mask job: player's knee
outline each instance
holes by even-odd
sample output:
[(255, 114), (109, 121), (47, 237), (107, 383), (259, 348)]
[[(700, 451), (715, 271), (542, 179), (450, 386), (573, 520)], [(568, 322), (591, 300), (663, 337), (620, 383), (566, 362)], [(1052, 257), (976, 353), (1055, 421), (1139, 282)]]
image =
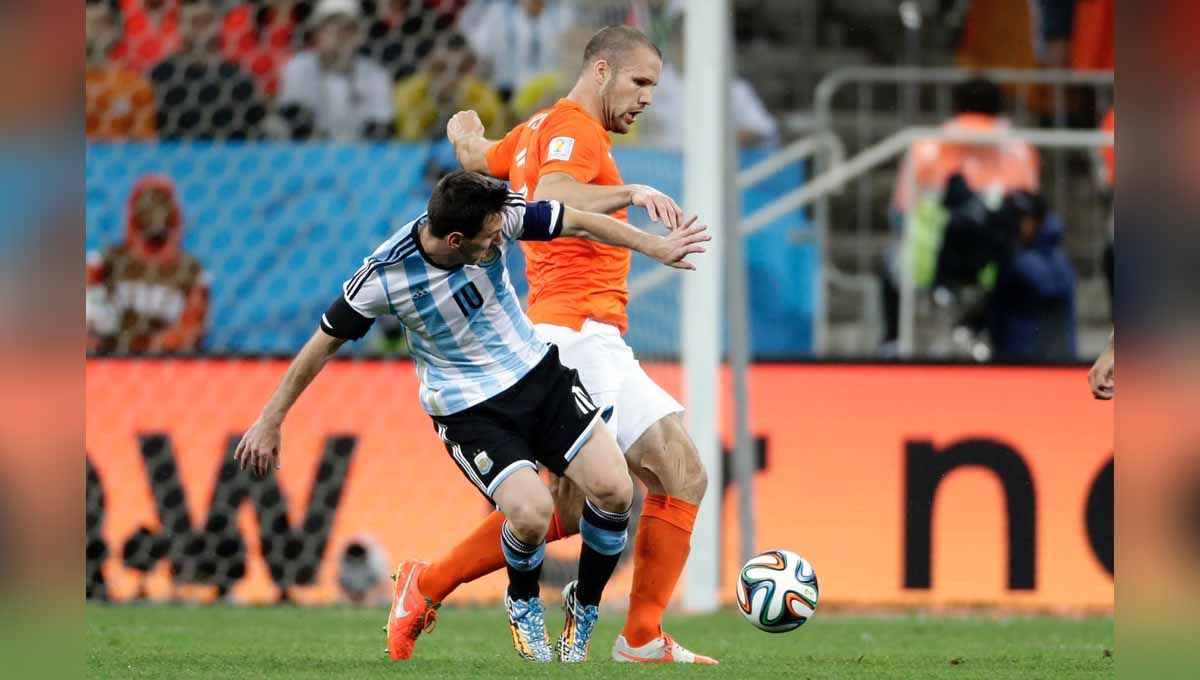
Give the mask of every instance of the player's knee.
[(632, 503), (633, 491), (632, 481), (627, 470), (622, 468), (612, 470), (596, 479), (590, 484), (589, 496), (594, 504), (602, 510), (613, 512), (621, 512), (629, 508)]
[(538, 542), (545, 537), (553, 515), (554, 507), (552, 498), (548, 493), (531, 495), (520, 500), (507, 509), (506, 518), (515, 533), (523, 540), (530, 542)]

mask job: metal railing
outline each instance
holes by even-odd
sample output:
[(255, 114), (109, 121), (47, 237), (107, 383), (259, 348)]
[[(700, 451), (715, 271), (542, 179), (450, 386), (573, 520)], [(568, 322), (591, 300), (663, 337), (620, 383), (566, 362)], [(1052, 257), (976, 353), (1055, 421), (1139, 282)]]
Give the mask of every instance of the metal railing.
[[(821, 259), (817, 298), (814, 302), (814, 350), (821, 357), (828, 347), (828, 317), (825, 299), (826, 286), (857, 290), (863, 297), (859, 316), (863, 325), (874, 328), (880, 325), (880, 289), (875, 277), (867, 273), (852, 274), (841, 271), (831, 262), (827, 247), (828, 213), (820, 208), (824, 199), (871, 171), (898, 158), (918, 140), (932, 139), (963, 143), (1000, 145), (1023, 142), (1036, 147), (1066, 149), (1099, 148), (1113, 144), (1113, 133), (1084, 130), (1055, 130), (1012, 128), (997, 132), (969, 132), (930, 127), (912, 127), (895, 133), (846, 160), (839, 139), (830, 133), (821, 133), (797, 142), (738, 174), (738, 187), (748, 187), (770, 175), (769, 168), (777, 169), (791, 161), (822, 157), (822, 150), (830, 164), (821, 166), (808, 182), (777, 198), (742, 220), (738, 228), (743, 239), (752, 235), (781, 216), (816, 203), (813, 228), (808, 236), (816, 240)], [(911, 271), (905, 264), (901, 283), (899, 355), (903, 358), (913, 357), (916, 288)], [(631, 299), (672, 279), (679, 271), (667, 268), (654, 268), (630, 281)]]
[[(845, 184), (902, 155), (916, 141), (926, 139), (996, 145), (1004, 145), (1017, 141), (1044, 148), (1097, 148), (1113, 145), (1113, 133), (1096, 131), (1013, 128), (1000, 132), (977, 132), (951, 131), (940, 128), (914, 127), (896, 133), (868, 148), (843, 163), (837, 163), (828, 171), (815, 176), (811, 181), (765, 206), (760, 212), (772, 209), (782, 214), (806, 206), (842, 189)], [(912, 358), (914, 349), (914, 336), (916, 288), (911, 271), (906, 262), (901, 268), (900, 323), (898, 349), (900, 358)], [(865, 293), (860, 316), (864, 323), (869, 323), (874, 313), (871, 307), (876, 303), (879, 294), (877, 290), (872, 294), (873, 278), (861, 273), (857, 276), (844, 275), (831, 265), (823, 267), (825, 280), (846, 279)], [(827, 323), (822, 304), (819, 323)], [(823, 258), (828, 265), (828, 255), (823, 252)]]
[[(895, 134), (855, 157), (890, 158), (900, 155), (918, 140), (931, 139), (952, 142), (1000, 146), (1020, 142), (1043, 149), (1098, 149), (1114, 144), (1111, 132), (1088, 130), (1038, 130), (1034, 128), (1014, 128), (999, 132), (978, 132), (950, 131), (934, 127), (913, 127)], [(900, 323), (898, 348), (900, 359), (911, 359), (916, 347), (917, 288), (912, 269), (906, 258), (902, 258), (900, 290)], [(912, 176), (901, 178), (912, 187)]]
[[(854, 272), (841, 271), (832, 261), (828, 246), (831, 207), (829, 199), (849, 183), (903, 154), (916, 140), (927, 139), (992, 144), (1023, 141), (1037, 147), (1053, 149), (1094, 149), (1113, 144), (1112, 134), (1089, 130), (1045, 129), (1015, 127), (1000, 133), (972, 133), (909, 125), (891, 131), (881, 140), (873, 139), (882, 128), (865, 115), (871, 104), (870, 87), (881, 83), (920, 86), (944, 86), (945, 114), (949, 115), (949, 87), (976, 74), (984, 74), (999, 84), (1029, 88), (1048, 85), (1058, 90), (1075, 86), (1092, 86), (1098, 109), (1111, 102), (1112, 72), (1007, 69), (979, 71), (956, 69), (887, 68), (853, 67), (832, 72), (817, 87), (815, 109), (819, 129), (737, 174), (737, 189), (749, 189), (793, 162), (813, 160), (813, 172), (807, 182), (741, 219), (738, 230), (745, 239), (783, 216), (813, 205), (813, 227), (797, 237), (814, 240), (821, 258), (814, 302), (814, 354), (824, 356), (829, 348), (828, 289), (834, 288), (858, 292), (861, 302), (858, 317), (864, 331), (859, 349), (870, 352), (871, 332), (882, 328), (882, 292), (870, 262), (871, 250), (867, 244), (871, 198), (868, 182), (858, 182), (857, 248), (858, 262)], [(834, 102), (839, 92), (849, 84), (859, 89), (856, 141), (863, 147), (847, 160), (846, 146), (833, 130)], [(916, 290), (908, 274), (901, 287), (899, 352), (902, 357), (913, 357)], [(678, 271), (656, 267), (630, 280), (630, 298), (635, 298), (672, 279)], [(1065, 122), (1065, 96), (1055, 95), (1055, 122)], [(903, 124), (904, 112), (899, 111), (895, 125)], [(1066, 172), (1055, 173), (1055, 178), (1065, 181)], [(1017, 120), (1025, 113), (1019, 106)]]
[[(845, 162), (845, 150), (839, 138), (831, 132), (820, 132), (791, 143), (772, 155), (739, 172), (735, 178), (738, 191), (747, 190), (768, 179), (792, 163), (813, 159), (815, 171), (840, 166)], [(795, 235), (799, 240), (814, 240), (821, 262), (816, 273), (814, 308), (814, 352), (819, 356), (824, 353), (827, 343), (826, 285), (855, 286), (856, 277), (845, 273), (828, 271), (833, 266), (826, 256), (829, 214), (827, 210), (815, 210), (812, 228)], [(741, 219), (738, 226), (741, 238), (745, 239), (766, 227), (776, 220), (805, 206), (805, 202), (794, 206), (786, 200), (796, 192), (792, 192), (774, 200)], [(681, 272), (675, 269), (656, 267), (634, 277), (629, 284), (630, 299), (634, 299), (673, 279)]]
[[(1036, 113), (1049, 120), (1055, 129), (1067, 129), (1071, 107), (1069, 91), (1088, 92), (1095, 112), (1103, 112), (1112, 104), (1114, 75), (1111, 71), (1082, 71), (1051, 69), (984, 69), (897, 67), (848, 67), (832, 71), (819, 82), (814, 95), (814, 116), (817, 130), (832, 130), (836, 124), (835, 113), (853, 118), (844, 138), (852, 152), (857, 152), (900, 129), (945, 121), (952, 115), (952, 87), (975, 75), (983, 75), (1012, 93), (1008, 115), (1016, 126), (1038, 125)], [(857, 190), (854, 220), (858, 252), (857, 271), (866, 271), (872, 266), (869, 240), (876, 197), (867, 183), (860, 183)], [(1068, 199), (1068, 159), (1065, 153), (1054, 152), (1049, 160), (1048, 194), (1055, 206), (1063, 207)], [(896, 107), (880, 114), (876, 104), (889, 94), (896, 96)], [(1039, 90), (1049, 108), (1037, 112), (1029, 105)], [(854, 93), (854, 105), (838, 110), (837, 104), (844, 93)], [(923, 106), (930, 98), (933, 106)]]

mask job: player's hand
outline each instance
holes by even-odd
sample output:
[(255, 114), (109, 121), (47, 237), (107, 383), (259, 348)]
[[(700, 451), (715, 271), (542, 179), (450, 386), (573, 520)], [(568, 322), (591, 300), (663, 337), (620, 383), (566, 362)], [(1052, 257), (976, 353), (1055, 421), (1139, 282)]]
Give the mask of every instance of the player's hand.
[(683, 223), (683, 211), (672, 198), (652, 187), (645, 185), (631, 185), (631, 204), (645, 208), (649, 215), (650, 219), (663, 225), (668, 229), (673, 231)]
[(485, 133), (485, 128), (477, 113), (471, 109), (455, 113), (447, 123), (446, 133), (450, 142), (456, 145), (465, 139), (475, 136), (482, 137)]
[(711, 240), (711, 236), (707, 233), (708, 225), (696, 225), (697, 216), (693, 215), (686, 223), (665, 236), (659, 237), (657, 247), (650, 255), (663, 264), (677, 269), (696, 270), (696, 266), (685, 260), (687, 256), (694, 253), (703, 253), (707, 250), (700, 244)]
[(1095, 362), (1089, 372), (1088, 379), (1094, 398), (1102, 400), (1109, 400), (1113, 398), (1115, 387), (1115, 359), (1113, 345), (1111, 341)]
[(256, 477), (264, 477), (273, 469), (280, 469), (280, 459), (281, 431), (280, 425), (260, 418), (244, 434), (235, 451), (234, 458), (238, 463), (241, 470), (250, 470)]

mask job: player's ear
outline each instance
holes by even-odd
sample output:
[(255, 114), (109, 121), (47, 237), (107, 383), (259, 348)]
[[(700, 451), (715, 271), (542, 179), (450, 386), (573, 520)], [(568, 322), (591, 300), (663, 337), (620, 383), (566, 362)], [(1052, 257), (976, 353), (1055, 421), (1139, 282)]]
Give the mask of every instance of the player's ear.
[(460, 232), (452, 232), (446, 236), (447, 245), (453, 248), (459, 248), (463, 241), (463, 234)]
[(611, 65), (606, 59), (601, 58), (596, 60), (592, 66), (593, 76), (597, 79), (598, 84), (603, 85), (607, 82), (612, 72)]

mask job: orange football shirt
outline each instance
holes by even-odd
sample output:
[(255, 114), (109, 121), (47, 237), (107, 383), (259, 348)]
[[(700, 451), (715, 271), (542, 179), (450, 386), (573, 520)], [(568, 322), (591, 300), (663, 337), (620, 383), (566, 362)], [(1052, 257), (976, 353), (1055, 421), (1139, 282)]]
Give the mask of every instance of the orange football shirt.
[[(587, 319), (618, 326), (622, 333), (627, 329), (628, 278), (632, 251), (579, 238), (561, 238), (546, 242), (520, 242), (526, 259), (526, 272), (530, 287), (528, 314), (535, 323), (547, 323), (580, 330)], [(513, 190), (532, 200), (539, 178), (550, 173), (565, 172), (581, 183), (601, 185), (622, 185), (623, 181), (611, 152), (611, 141), (604, 127), (575, 101), (561, 98), (554, 106), (537, 113), (511, 131), (488, 151), (487, 159), (490, 175), (509, 181)], [(622, 209), (611, 214), (618, 219), (627, 220), (626, 211)]]

